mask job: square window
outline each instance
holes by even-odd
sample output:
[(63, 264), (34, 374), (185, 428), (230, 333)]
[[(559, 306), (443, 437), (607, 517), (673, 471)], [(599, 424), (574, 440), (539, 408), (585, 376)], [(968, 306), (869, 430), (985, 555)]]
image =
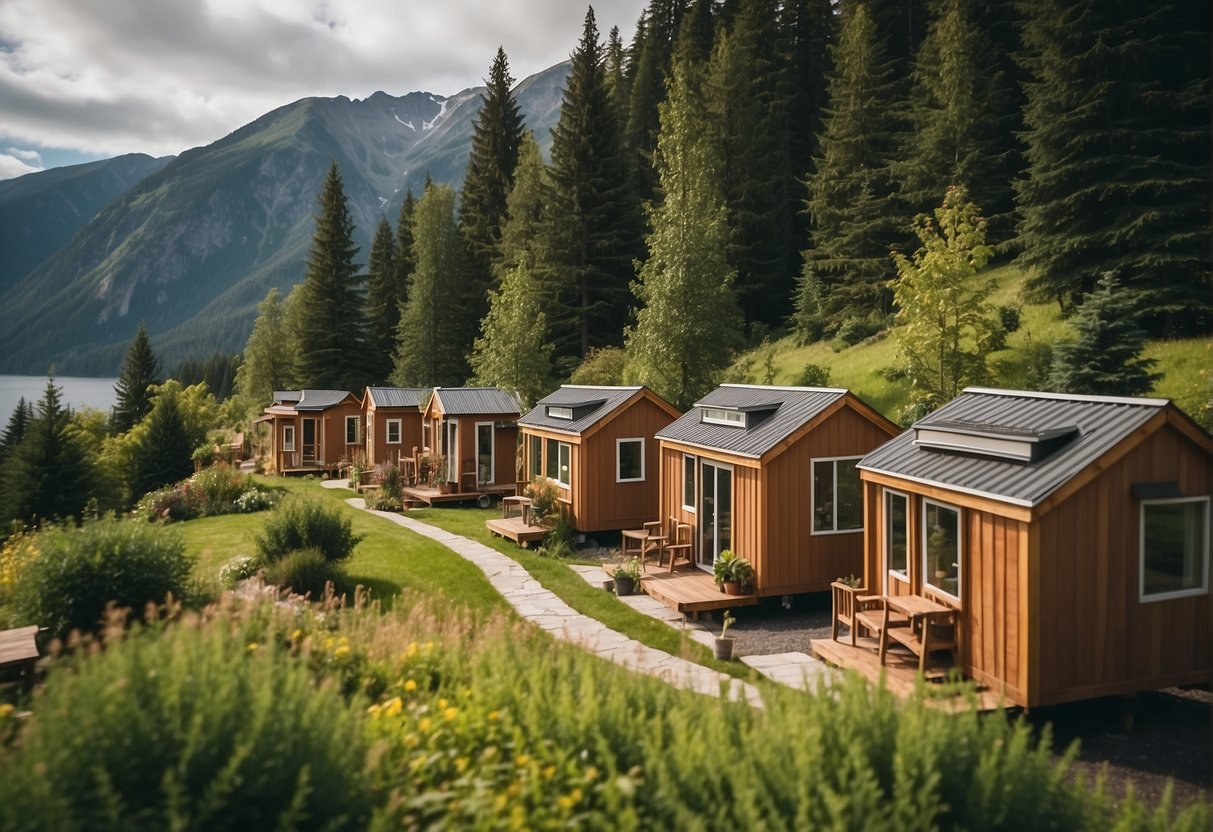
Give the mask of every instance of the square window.
[(1202, 594), (1208, 590), (1209, 544), (1209, 497), (1144, 501), (1141, 506), (1140, 557), (1140, 596), (1143, 601)]
[(863, 522), (862, 488), (857, 467), (860, 457), (812, 460), (812, 532), (817, 533), (828, 533), (862, 531)]
[(402, 419), (388, 419), (386, 422), (386, 442), (389, 444), (399, 444), (401, 441), (402, 425)]
[(346, 444), (358, 444), (359, 430), (361, 420), (360, 416), (347, 416), (345, 419), (345, 438)]
[(645, 450), (643, 438), (616, 439), (617, 459), (617, 482), (637, 482), (645, 480)]

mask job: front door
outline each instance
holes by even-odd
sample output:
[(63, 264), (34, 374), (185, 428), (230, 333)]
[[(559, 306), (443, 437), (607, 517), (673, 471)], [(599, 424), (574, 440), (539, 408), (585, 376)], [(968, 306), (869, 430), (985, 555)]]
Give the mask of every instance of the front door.
[(699, 510), (698, 515), (700, 523), (698, 561), (700, 568), (710, 571), (717, 556), (723, 551), (731, 548), (732, 514), (732, 467), (703, 461), (701, 465)]
[(302, 452), (303, 462), (305, 465), (314, 463), (316, 459), (316, 420), (313, 418), (302, 418)]
[(457, 490), (459, 485), (459, 456), (458, 433), (458, 420), (451, 420), (444, 423), (443, 443), (444, 447), (443, 451), (446, 457), (447, 479)]

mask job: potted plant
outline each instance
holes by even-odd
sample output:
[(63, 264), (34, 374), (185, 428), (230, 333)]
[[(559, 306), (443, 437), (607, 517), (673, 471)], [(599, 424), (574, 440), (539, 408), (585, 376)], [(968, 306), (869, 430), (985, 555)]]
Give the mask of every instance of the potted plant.
[(450, 492), (450, 485), (447, 478), (445, 457), (439, 453), (432, 453), (429, 458), (429, 464), (430, 480), (431, 486), (435, 488), (441, 493), (445, 494)]
[(732, 573), (734, 579), (738, 585), (740, 594), (749, 594), (753, 592), (754, 569), (752, 565), (747, 559), (740, 557), (736, 557), (733, 562)]
[(621, 597), (633, 594), (640, 579), (641, 565), (638, 558), (634, 557), (617, 567), (614, 573), (615, 589), (616, 595)]
[(531, 525), (543, 525), (549, 516), (555, 512), (558, 500), (558, 493), (554, 484), (544, 478), (536, 477), (527, 487), (526, 492), (531, 501), (529, 513)]
[(719, 553), (713, 564), (713, 576), (720, 592), (725, 592), (727, 583), (733, 580), (733, 566), (735, 558), (730, 549), (725, 549)]
[(726, 661), (731, 660), (733, 657), (735, 638), (727, 636), (728, 629), (735, 623), (735, 618), (731, 615), (731, 611), (725, 609), (722, 628), (720, 636), (715, 638), (714, 647), (714, 655), (717, 660)]

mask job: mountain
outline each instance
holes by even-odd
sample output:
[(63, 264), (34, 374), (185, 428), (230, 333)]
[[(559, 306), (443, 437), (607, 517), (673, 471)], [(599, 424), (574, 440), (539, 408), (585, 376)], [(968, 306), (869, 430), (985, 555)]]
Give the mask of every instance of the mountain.
[[(435, 182), (461, 186), (483, 87), (446, 97), (418, 91), (399, 97), (379, 92), (365, 99), (308, 98), (275, 110), (208, 146), (188, 150), (105, 206), (66, 246), (0, 295), (0, 307), (10, 311), (9, 325), (0, 331), (0, 373), (43, 373), (52, 363), (61, 374), (114, 374), (140, 322), (144, 323), (163, 366), (172, 367), (186, 357), (241, 350), (251, 329), (257, 303), (272, 286), (284, 291), (303, 278), (317, 201), (330, 161), (338, 162), (364, 259), (380, 215), (394, 223), (406, 189), (419, 195), (428, 170)], [(549, 147), (568, 70), (567, 62), (525, 79), (515, 87), (520, 109), (543, 147)]]
[(103, 206), (127, 191), (146, 176), (164, 167), (173, 157), (153, 158), (144, 154), (130, 154), (106, 160), (45, 170), (0, 182), (0, 250), (5, 254), (0, 260), (0, 294), (16, 284), (27, 274), (61, 248), (94, 217)]

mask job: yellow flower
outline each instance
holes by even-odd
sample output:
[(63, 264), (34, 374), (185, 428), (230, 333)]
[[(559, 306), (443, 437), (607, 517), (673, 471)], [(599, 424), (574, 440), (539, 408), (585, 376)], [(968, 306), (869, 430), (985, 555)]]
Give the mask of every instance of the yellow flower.
[(417, 690), (417, 683), (412, 679), (410, 679), (405, 682), (404, 687), (405, 692), (413, 692)]
[(458, 713), (457, 709), (453, 707), (448, 707), (443, 711), (443, 715), (446, 721), (450, 721), (454, 720)]
[(5, 718), (14, 711), (14, 706), (8, 703), (0, 704), (0, 719)]
[(520, 767), (526, 766), (530, 759), (528, 755), (524, 754), (521, 754), (517, 756), (515, 761), (517, 766)]
[(431, 641), (425, 643), (422, 647), (423, 652), (431, 652), (434, 648), (434, 643)]
[(336, 648), (333, 654), (335, 658), (342, 658), (350, 654), (350, 648), (347, 644), (342, 644)]
[(420, 720), (418, 726), (419, 730), (424, 733), (428, 731), (432, 721), (428, 718), (424, 718)]
[(416, 735), (411, 733), (405, 736), (403, 740), (405, 746), (410, 748), (416, 746), (418, 743), (418, 739)]
[(549, 765), (543, 771), (543, 775), (545, 779), (550, 780), (552, 779), (556, 772), (555, 766)]
[(291, 641), (296, 641), (300, 640), (303, 636), (303, 631), (297, 627), (292, 633), (290, 637)]
[(255, 642), (250, 642), (247, 646), (248, 652), (252, 652), (257, 650), (259, 645)]
[(465, 772), (470, 761), (465, 757), (460, 757), (456, 759), (455, 764), (457, 772), (461, 774)]
[(399, 715), (402, 710), (402, 702), (400, 697), (393, 697), (383, 704), (386, 715), (390, 717)]
[(596, 767), (591, 766), (587, 769), (585, 774), (585, 778), (587, 782), (591, 782), (595, 780), (598, 775), (598, 771)]
[(415, 642), (411, 642), (406, 649), (404, 656), (406, 658), (411, 657), (417, 654), (418, 650), (418, 644)]
[(499, 717), (499, 712), (495, 710), (486, 715), (489, 721), (496, 721)]
[(504, 810), (508, 805), (508, 798), (503, 794), (498, 794), (494, 801), (494, 809), (499, 812)]
[(440, 698), (437, 703), (439, 709), (445, 709), (448, 705), (448, 701), (444, 698)]

